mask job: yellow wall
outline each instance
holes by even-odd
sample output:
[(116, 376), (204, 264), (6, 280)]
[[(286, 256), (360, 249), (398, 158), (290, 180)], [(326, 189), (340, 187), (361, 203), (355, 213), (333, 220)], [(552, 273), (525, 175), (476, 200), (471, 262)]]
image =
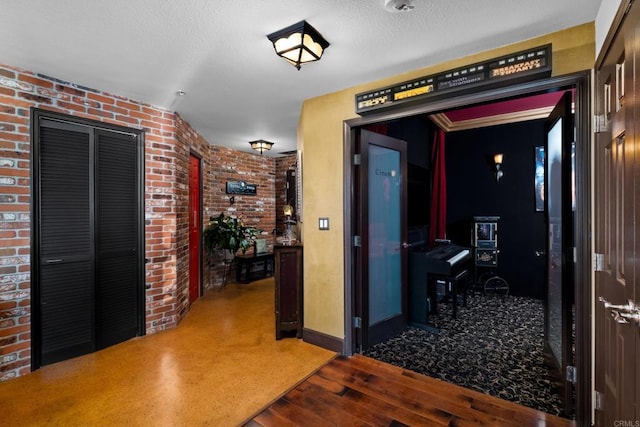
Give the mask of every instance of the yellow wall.
[[(595, 53), (595, 28), (592, 22), (558, 32), (478, 54), (401, 74), (396, 76), (346, 89), (342, 91), (306, 100), (303, 104), (298, 129), (298, 147), (303, 150), (302, 174), (303, 182), (303, 218), (305, 225), (303, 232), (304, 252), (304, 326), (309, 329), (342, 339), (344, 338), (344, 309), (343, 188), (344, 164), (343, 135), (343, 121), (358, 117), (355, 113), (354, 100), (355, 94), (482, 61), (545, 44), (552, 43), (552, 75), (557, 76), (593, 68)], [(319, 217), (330, 217), (330, 231), (319, 231), (317, 223)]]

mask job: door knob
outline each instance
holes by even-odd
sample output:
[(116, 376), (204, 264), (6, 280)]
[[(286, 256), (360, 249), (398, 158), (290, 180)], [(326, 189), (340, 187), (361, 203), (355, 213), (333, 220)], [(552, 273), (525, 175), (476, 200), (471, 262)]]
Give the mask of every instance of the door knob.
[(631, 312), (635, 311), (639, 308), (638, 307), (632, 300), (628, 300), (627, 304), (622, 305), (618, 305), (612, 304), (603, 297), (601, 295), (598, 299), (599, 301), (604, 303), (604, 307), (606, 308), (610, 308), (615, 310), (619, 310), (627, 312)]
[(621, 324), (628, 324), (629, 322), (626, 318), (621, 315), (622, 314), (615, 310), (611, 310), (611, 315), (616, 323)]
[(536, 258), (537, 257), (541, 257), (546, 255), (546, 251), (542, 250), (543, 251), (535, 251)]
[(635, 312), (631, 313), (625, 313), (621, 312), (620, 315), (622, 318), (626, 319), (630, 319), (634, 321), (640, 325), (640, 310), (636, 310)]

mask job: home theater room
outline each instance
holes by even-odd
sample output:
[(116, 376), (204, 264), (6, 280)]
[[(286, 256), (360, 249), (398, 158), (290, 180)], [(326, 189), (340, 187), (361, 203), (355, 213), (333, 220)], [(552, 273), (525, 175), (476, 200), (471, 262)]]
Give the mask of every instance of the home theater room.
[[(571, 417), (571, 400), (564, 394), (572, 392), (562, 388), (556, 355), (562, 346), (571, 347), (572, 336), (561, 334), (554, 344), (555, 330), (572, 329), (574, 320), (562, 317), (562, 303), (547, 272), (547, 220), (544, 196), (545, 170), (544, 162), (545, 128), (554, 107), (563, 97), (573, 103), (573, 90), (568, 88), (431, 114), (420, 114), (370, 125), (364, 129), (406, 142), (407, 171), (408, 289), (409, 327), (400, 334), (368, 347), (363, 354), (385, 362), (554, 414)], [(439, 233), (430, 233), (431, 223), (443, 215), (445, 228)], [(439, 263), (458, 254), (448, 271), (440, 271)], [(439, 203), (435, 192), (444, 193), (446, 205), (435, 210), (433, 205)], [(444, 140), (444, 155), (433, 148), (436, 137)], [(450, 286), (457, 287), (457, 294), (451, 295)], [(445, 166), (437, 165), (438, 156)]]

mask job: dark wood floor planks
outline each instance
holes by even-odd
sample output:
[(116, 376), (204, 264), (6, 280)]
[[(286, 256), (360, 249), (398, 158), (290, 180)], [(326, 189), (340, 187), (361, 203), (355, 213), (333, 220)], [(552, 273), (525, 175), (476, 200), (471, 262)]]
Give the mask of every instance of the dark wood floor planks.
[(338, 356), (244, 424), (248, 426), (369, 426), (521, 426), (552, 427), (575, 426), (571, 421), (457, 386), (359, 355), (349, 357)]

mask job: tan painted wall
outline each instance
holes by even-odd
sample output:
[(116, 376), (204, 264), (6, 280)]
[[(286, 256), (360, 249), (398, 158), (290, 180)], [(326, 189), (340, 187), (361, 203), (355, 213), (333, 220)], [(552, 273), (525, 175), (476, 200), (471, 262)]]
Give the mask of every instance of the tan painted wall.
[[(344, 306), (343, 191), (343, 121), (358, 117), (354, 110), (354, 94), (482, 61), (537, 46), (552, 43), (553, 56), (552, 61), (553, 75), (557, 76), (594, 68), (595, 30), (593, 22), (582, 25), (519, 43), (394, 76), (383, 80), (367, 83), (338, 92), (306, 100), (303, 104), (298, 130), (298, 148), (303, 150), (303, 207), (305, 227), (303, 232), (304, 252), (304, 326), (309, 329), (342, 339), (344, 338)], [(330, 231), (319, 231), (317, 223), (319, 217), (330, 217)]]

